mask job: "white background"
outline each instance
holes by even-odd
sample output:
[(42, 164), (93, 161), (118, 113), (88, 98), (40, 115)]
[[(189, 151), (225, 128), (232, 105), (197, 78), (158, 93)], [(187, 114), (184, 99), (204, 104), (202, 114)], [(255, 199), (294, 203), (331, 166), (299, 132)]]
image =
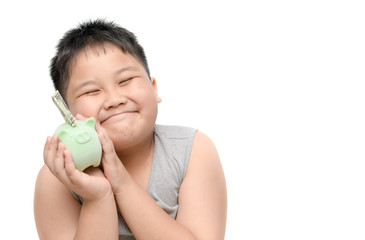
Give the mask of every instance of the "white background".
[(114, 21), (135, 33), (146, 50), (152, 75), (157, 78), (160, 96), (163, 100), (159, 107), (158, 123), (184, 125), (196, 127), (211, 137), (218, 149), (226, 176), (229, 200), (226, 239), (365, 239), (365, 153), (364, 75), (365, 51), (365, 10), (360, 1), (310, 1), (229, 1), (57, 1), (24, 1), (0, 3), (0, 64), (1, 88), (0, 92), (1, 160), (0, 188), (2, 192), (0, 201), (1, 239), (38, 239), (33, 218), (33, 191), (38, 170), (43, 165), (42, 152), (45, 140), (63, 120), (50, 98), (54, 91), (48, 72), (49, 61), (54, 55), (57, 42), (67, 30), (88, 19), (103, 18)]

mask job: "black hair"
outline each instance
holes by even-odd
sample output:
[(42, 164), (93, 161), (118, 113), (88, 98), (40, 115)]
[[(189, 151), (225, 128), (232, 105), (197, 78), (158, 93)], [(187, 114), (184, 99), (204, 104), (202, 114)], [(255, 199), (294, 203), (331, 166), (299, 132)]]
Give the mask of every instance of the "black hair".
[(131, 32), (126, 29), (119, 26), (113, 22), (108, 22), (104, 20), (98, 19), (93, 21), (88, 21), (80, 24), (77, 28), (69, 30), (60, 40), (57, 46), (56, 55), (52, 58), (50, 66), (50, 73), (55, 89), (60, 92), (64, 99), (66, 99), (66, 91), (68, 84), (68, 80), (70, 73), (72, 62), (79, 53), (88, 47), (95, 48), (99, 47), (105, 50), (104, 44), (108, 43), (120, 47), (123, 52), (131, 54), (143, 67), (150, 78), (150, 74), (147, 61), (144, 50), (137, 40), (136, 36)]

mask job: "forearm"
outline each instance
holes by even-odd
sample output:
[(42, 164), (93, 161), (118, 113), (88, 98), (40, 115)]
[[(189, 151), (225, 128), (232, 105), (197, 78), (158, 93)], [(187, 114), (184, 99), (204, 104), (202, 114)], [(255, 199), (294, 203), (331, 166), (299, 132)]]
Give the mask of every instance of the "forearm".
[(113, 194), (110, 194), (102, 199), (96, 200), (91, 201), (85, 200), (81, 209), (77, 231), (75, 238), (76, 239), (118, 239), (118, 219), (116, 206), (115, 201)]
[(130, 178), (128, 185), (121, 194), (116, 195), (116, 200), (123, 217), (136, 238), (141, 240), (146, 239), (161, 239), (159, 240), (168, 239), (176, 239), (174, 240), (182, 239), (186, 240), (191, 239), (195, 239), (192, 233), (182, 225), (174, 219), (172, 218), (164, 211), (158, 205), (149, 195), (146, 191), (137, 184)]

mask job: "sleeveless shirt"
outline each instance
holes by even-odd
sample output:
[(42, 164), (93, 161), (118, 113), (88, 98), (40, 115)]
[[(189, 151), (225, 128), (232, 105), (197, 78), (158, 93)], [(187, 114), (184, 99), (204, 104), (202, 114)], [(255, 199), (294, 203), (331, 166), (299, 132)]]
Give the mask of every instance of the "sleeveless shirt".
[[(168, 215), (174, 219), (176, 219), (178, 207), (178, 197), (181, 184), (184, 178), (190, 157), (193, 141), (196, 129), (184, 127), (176, 126), (155, 125), (154, 130), (154, 138), (155, 142), (152, 162), (148, 184), (147, 192), (155, 201)], [(118, 208), (119, 239), (135, 239), (133, 235), (124, 220)], [(82, 197), (72, 191), (72, 193), (81, 204), (83, 201)]]

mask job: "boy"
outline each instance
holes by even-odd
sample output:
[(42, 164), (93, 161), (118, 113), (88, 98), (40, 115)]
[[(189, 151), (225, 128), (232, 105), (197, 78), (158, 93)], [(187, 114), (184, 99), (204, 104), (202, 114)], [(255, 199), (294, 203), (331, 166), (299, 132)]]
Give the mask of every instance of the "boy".
[(157, 93), (156, 80), (150, 76), (147, 61), (143, 50), (132, 33), (110, 22), (97, 20), (82, 24), (77, 28), (69, 31), (59, 42), (56, 55), (51, 62), (51, 75), (55, 88), (60, 91), (71, 111), (80, 121), (93, 116), (97, 123), (96, 127), (103, 151), (101, 168), (90, 167), (83, 172), (76, 170), (70, 153), (56, 136), (48, 137), (44, 149), (45, 166), (40, 170), (36, 183), (34, 203), (35, 220), (40, 239), (119, 239), (198, 239), (224, 239), (226, 216), (226, 189), (223, 171), (215, 147), (208, 137), (202, 133), (191, 128), (156, 125), (157, 105), (161, 100)]

